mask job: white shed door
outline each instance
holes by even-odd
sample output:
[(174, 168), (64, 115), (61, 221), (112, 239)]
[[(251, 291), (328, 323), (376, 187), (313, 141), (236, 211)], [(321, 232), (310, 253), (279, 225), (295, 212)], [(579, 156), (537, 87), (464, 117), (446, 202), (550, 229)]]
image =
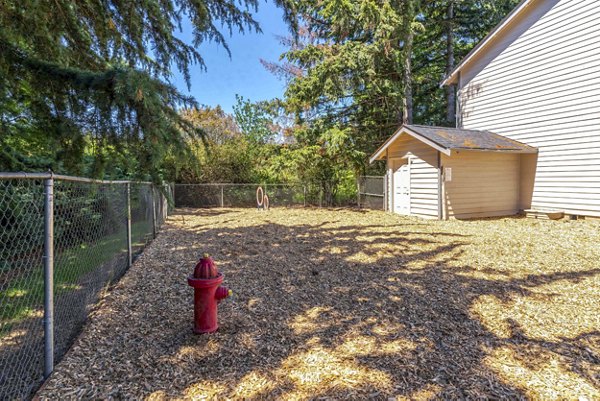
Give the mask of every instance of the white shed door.
[(410, 215), (410, 164), (404, 164), (394, 172), (394, 211), (399, 214)]

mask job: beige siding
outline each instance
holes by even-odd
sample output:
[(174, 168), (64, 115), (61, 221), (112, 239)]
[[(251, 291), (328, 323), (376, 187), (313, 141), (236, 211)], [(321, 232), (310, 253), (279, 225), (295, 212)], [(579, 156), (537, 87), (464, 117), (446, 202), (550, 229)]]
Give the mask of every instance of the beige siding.
[[(388, 149), (388, 158), (392, 160), (400, 158), (410, 158), (410, 183), (411, 193), (410, 214), (413, 215), (428, 218), (438, 218), (438, 171), (437, 167), (438, 159), (438, 152), (429, 146), (413, 138), (405, 134), (399, 137)], [(389, 200), (389, 210), (393, 210), (392, 199), (394, 191), (392, 180), (389, 180), (390, 184), (388, 188)], [(388, 164), (388, 174), (393, 174), (391, 160)]]
[(518, 214), (519, 208), (520, 162), (520, 155), (488, 152), (465, 151), (458, 153), (453, 151), (452, 156), (442, 155), (442, 165), (444, 169), (452, 168), (451, 181), (444, 182), (445, 202), (448, 217), (455, 218), (467, 218), (501, 216)]
[(539, 0), (534, 3), (485, 49), (484, 56), (476, 58), (461, 70), (459, 90), (460, 120), (464, 128), (490, 130), (539, 148), (537, 163), (521, 163), (523, 176), (527, 178), (521, 187), (522, 199), (521, 206), (543, 209), (560, 209), (568, 213), (600, 216), (600, 26), (597, 22), (600, 17), (600, 8), (597, 0)]

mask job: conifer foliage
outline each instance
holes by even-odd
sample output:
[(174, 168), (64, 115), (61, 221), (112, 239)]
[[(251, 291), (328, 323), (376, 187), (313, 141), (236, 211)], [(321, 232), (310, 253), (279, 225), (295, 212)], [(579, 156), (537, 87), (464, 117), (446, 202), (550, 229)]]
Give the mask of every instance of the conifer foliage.
[[(168, 81), (173, 67), (181, 71), (189, 84), (190, 67), (195, 64), (204, 66), (202, 57), (197, 48), (203, 41), (212, 40), (227, 48), (225, 36), (235, 31), (260, 30), (251, 13), (259, 5), (257, 0), (58, 0), (49, 1), (27, 0), (0, 0), (0, 149), (0, 168), (14, 170), (36, 170), (51, 168), (57, 171), (96, 176), (135, 175), (160, 179), (164, 157), (167, 152), (185, 153), (190, 137), (197, 137), (203, 133), (179, 115), (177, 108), (194, 106), (194, 100), (182, 95)], [(193, 38), (190, 44), (178, 38), (177, 33), (184, 19), (189, 19), (193, 26)], [(292, 8), (280, 1), (288, 18), (292, 18)]]
[(413, 123), (444, 125), (454, 125), (454, 89), (443, 89), (438, 86), (446, 73), (453, 69), (455, 61), (462, 59), (493, 26), (517, 4), (518, 0), (473, 1), (443, 0), (306, 0), (298, 2), (298, 10), (302, 23), (298, 42), (292, 42), (281, 63), (265, 63), (270, 70), (288, 79), (286, 98), (288, 109), (298, 115), (302, 123), (343, 129), (352, 140), (351, 145), (363, 153), (362, 164), (370, 153), (402, 123)]

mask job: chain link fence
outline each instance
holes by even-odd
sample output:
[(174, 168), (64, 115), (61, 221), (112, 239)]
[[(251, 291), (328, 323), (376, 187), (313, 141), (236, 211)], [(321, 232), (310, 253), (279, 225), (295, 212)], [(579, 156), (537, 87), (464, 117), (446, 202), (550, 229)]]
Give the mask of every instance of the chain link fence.
[[(102, 181), (46, 174), (0, 173), (0, 399), (28, 399), (50, 373), (54, 365), (66, 352), (87, 318), (91, 309), (105, 290), (122, 276), (134, 259), (156, 235), (173, 204), (179, 207), (257, 207), (257, 184), (180, 184), (158, 187), (146, 182)], [(268, 184), (262, 185), (271, 207), (322, 206), (337, 202), (324, 199), (322, 184)], [(358, 178), (357, 197), (359, 208), (384, 209), (384, 177), (364, 176)], [(340, 206), (349, 206), (338, 201)]]
[(306, 186), (301, 184), (228, 184), (217, 183), (213, 184), (174, 184), (174, 192), (175, 206), (180, 207), (205, 208), (214, 207), (257, 207), (257, 189), (260, 185), (269, 199), (270, 207), (286, 207), (303, 206), (307, 205), (308, 195)]
[(362, 176), (358, 178), (358, 206), (363, 208), (379, 210), (385, 210), (385, 176)]
[(275, 184), (235, 183), (210, 183), (188, 184), (174, 184), (174, 202), (177, 207), (203, 208), (218, 207), (257, 207), (257, 187), (262, 187), (269, 200), (270, 207), (329, 206), (339, 206), (343, 207), (356, 206), (372, 209), (384, 210), (384, 177), (374, 176), (362, 176), (357, 179), (358, 192), (350, 198), (336, 197), (327, 197), (321, 183)]
[(49, 174), (0, 173), (0, 400), (28, 399), (50, 373), (54, 365), (65, 353), (85, 322), (91, 309), (108, 286), (120, 278), (130, 265), (133, 259), (154, 237), (167, 215), (169, 205), (167, 198), (171, 192), (170, 187), (157, 188), (149, 183), (120, 181), (96, 181), (74, 177), (54, 176)]

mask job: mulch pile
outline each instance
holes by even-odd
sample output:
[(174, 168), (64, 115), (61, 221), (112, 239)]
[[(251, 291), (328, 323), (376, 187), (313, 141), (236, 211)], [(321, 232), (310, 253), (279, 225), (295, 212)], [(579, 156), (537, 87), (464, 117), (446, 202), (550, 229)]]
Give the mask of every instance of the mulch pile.
[[(594, 221), (538, 221), (514, 218), (473, 221), (427, 221), (375, 212), (323, 209), (274, 209), (266, 213), (249, 209), (183, 210), (170, 217), (162, 232), (97, 308), (79, 338), (38, 395), (41, 399), (312, 399), (462, 399), (469, 398), (600, 399), (600, 225)], [(185, 281), (203, 251), (212, 254), (234, 295), (220, 304), (220, 330), (212, 335), (192, 334), (192, 290)]]

